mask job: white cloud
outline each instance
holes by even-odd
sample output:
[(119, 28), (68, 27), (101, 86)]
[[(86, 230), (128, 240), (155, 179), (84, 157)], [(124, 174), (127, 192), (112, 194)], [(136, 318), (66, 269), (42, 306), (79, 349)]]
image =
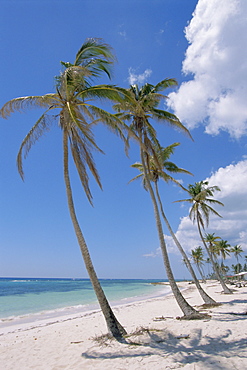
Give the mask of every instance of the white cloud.
[[(222, 190), (214, 192), (214, 198), (222, 202), (224, 206), (213, 207), (222, 217), (222, 218), (212, 215), (210, 218), (209, 227), (204, 231), (208, 233), (215, 233), (215, 236), (220, 236), (223, 240), (227, 240), (232, 246), (237, 245), (241, 245), (242, 249), (247, 252), (247, 188), (246, 184), (247, 178), (247, 160), (246, 159), (235, 164), (231, 164), (224, 168), (220, 168), (208, 178), (204, 180), (209, 181), (209, 186), (217, 185)], [(177, 237), (184, 249), (188, 252), (192, 249), (202, 244), (196, 224), (192, 223), (188, 216), (181, 218), (179, 226), (176, 232)], [(169, 252), (179, 254), (179, 253), (170, 235), (165, 235), (166, 244)], [(153, 254), (155, 257), (158, 253), (157, 249)]]
[(143, 255), (143, 257), (151, 257), (153, 258), (161, 255), (161, 250), (162, 249), (158, 248), (153, 252), (151, 252)]
[[(219, 168), (210, 178), (206, 179), (209, 183), (209, 186), (217, 185), (222, 190), (213, 194), (215, 198), (223, 203), (225, 207), (219, 206), (212, 206), (222, 217), (222, 218), (212, 215), (210, 218), (209, 226), (206, 230), (206, 232), (213, 233), (218, 236), (227, 241), (232, 245), (240, 244), (243, 249), (247, 251), (247, 189), (246, 185), (247, 177), (247, 160), (243, 160), (236, 164), (232, 164), (224, 168)], [(182, 245), (188, 250), (196, 246), (201, 244), (196, 225), (193, 225), (189, 217), (182, 218), (176, 234)], [(167, 237), (168, 245), (175, 253), (175, 248), (173, 242), (170, 237)]]
[(188, 75), (193, 74), (192, 79), (183, 83), (177, 91), (170, 94), (168, 104), (184, 124), (191, 129), (200, 124), (205, 124), (205, 130), (208, 134), (217, 135), (221, 130), (228, 131), (232, 137), (238, 138), (247, 133), (247, 107), (246, 103), (247, 89), (246, 81), (247, 77), (247, 51), (246, 44), (247, 24), (246, 20), (247, 0), (199, 0), (191, 21), (185, 30), (185, 35), (189, 43), (183, 63), (183, 72)]
[(141, 84), (145, 83), (152, 73), (152, 71), (151, 69), (147, 69), (141, 74), (136, 74), (134, 69), (133, 68), (129, 68), (129, 74), (128, 81), (130, 85), (137, 84)]

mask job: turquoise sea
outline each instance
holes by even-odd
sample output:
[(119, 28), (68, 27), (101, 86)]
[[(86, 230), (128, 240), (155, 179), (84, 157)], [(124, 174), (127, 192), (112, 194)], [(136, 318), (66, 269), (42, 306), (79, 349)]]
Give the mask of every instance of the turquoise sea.
[[(87, 311), (98, 308), (97, 300), (93, 290), (89, 279), (77, 279), (15, 278), (0, 278), (0, 323), (16, 320), (18, 318), (26, 318), (27, 321), (32, 321), (31, 318), (36, 316), (54, 317), (67, 314), (74, 314)], [(162, 280), (124, 279), (102, 279), (100, 281), (107, 298), (112, 306), (164, 295), (170, 293), (170, 287), (165, 285), (155, 285), (151, 284)]]

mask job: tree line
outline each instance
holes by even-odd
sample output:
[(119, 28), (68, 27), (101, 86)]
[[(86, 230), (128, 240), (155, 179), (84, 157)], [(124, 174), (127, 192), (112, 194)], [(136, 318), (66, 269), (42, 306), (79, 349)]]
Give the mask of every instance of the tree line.
[[(205, 234), (204, 238), (209, 247), (210, 252), (215, 262), (216, 267), (219, 272), (222, 276), (227, 277), (227, 275), (236, 274), (247, 271), (247, 256), (245, 256), (245, 261), (242, 265), (239, 261), (239, 257), (241, 257), (244, 251), (240, 245), (231, 246), (226, 239), (224, 240), (214, 234)], [(210, 271), (211, 262), (209, 257), (205, 258), (203, 247), (199, 246), (191, 250), (191, 257), (194, 263), (197, 267), (199, 273), (203, 281), (207, 278), (215, 278), (215, 273)], [(230, 256), (231, 252), (236, 259), (237, 264), (232, 264), (231, 267), (225, 264), (226, 258)], [(203, 268), (204, 262), (208, 265), (208, 273), (206, 274)]]

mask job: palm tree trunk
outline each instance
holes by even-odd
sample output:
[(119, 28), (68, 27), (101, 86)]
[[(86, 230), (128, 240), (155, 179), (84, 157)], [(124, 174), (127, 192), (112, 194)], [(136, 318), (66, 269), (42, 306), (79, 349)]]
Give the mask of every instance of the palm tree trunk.
[(206, 281), (205, 278), (202, 268), (200, 267), (200, 263), (198, 263), (196, 264), (198, 269), (199, 273), (201, 276), (202, 281), (205, 282)]
[(167, 251), (160, 217), (158, 207), (153, 189), (147, 174), (146, 163), (144, 157), (144, 153), (141, 147), (140, 153), (141, 151), (141, 159), (143, 167), (144, 175), (147, 186), (153, 205), (156, 223), (163, 259), (167, 275), (172, 291), (177, 302), (184, 315), (184, 318), (189, 318), (193, 316), (200, 316), (199, 312), (194, 309), (185, 299), (181, 293), (177, 285), (173, 275), (169, 260)]
[(199, 219), (198, 214), (197, 213), (197, 224), (200, 236), (206, 250), (208, 254), (212, 264), (213, 268), (218, 279), (223, 289), (225, 295), (226, 294), (232, 294), (232, 292), (226, 285), (224, 281), (220, 275), (217, 268), (213, 258), (205, 242), (201, 231)]
[(109, 331), (115, 338), (121, 340), (123, 336), (127, 334), (125, 330), (118, 321), (115, 316), (109, 304), (102, 288), (99, 281), (93, 266), (89, 251), (77, 219), (72, 194), (71, 186), (69, 177), (68, 162), (68, 134), (64, 131), (63, 139), (64, 159), (64, 176), (66, 187), (67, 196), (68, 204), (69, 209), (71, 218), (77, 238), (83, 258), (86, 268), (94, 290), (96, 295), (101, 309), (106, 321), (107, 326)]
[(165, 215), (162, 204), (158, 189), (158, 185), (155, 181), (155, 186), (156, 194), (159, 204), (162, 216), (170, 233), (185, 262), (186, 266), (189, 271), (194, 282), (205, 304), (210, 305), (217, 305), (217, 302), (210, 297), (203, 289), (200, 284), (198, 280), (190, 262), (185, 252), (177, 238), (173, 231), (167, 218)]

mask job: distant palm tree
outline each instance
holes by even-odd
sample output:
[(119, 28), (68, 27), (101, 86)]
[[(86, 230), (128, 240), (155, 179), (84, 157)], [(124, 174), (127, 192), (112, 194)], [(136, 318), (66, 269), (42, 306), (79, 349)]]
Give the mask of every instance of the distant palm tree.
[[(118, 95), (113, 87), (106, 85), (91, 86), (91, 81), (94, 77), (98, 77), (102, 72), (110, 76), (110, 67), (113, 61), (113, 55), (109, 46), (98, 39), (87, 39), (78, 52), (74, 63), (62, 63), (65, 69), (57, 79), (57, 93), (51, 93), (41, 96), (32, 96), (22, 97), (11, 100), (4, 105), (0, 112), (1, 116), (5, 118), (15, 111), (21, 111), (27, 108), (37, 107), (47, 109), (37, 121), (22, 142), (17, 159), (19, 173), (23, 179), (22, 157), (26, 157), (32, 146), (53, 123), (57, 121), (63, 135), (63, 155), (64, 173), (69, 211), (80, 248), (89, 276), (110, 332), (116, 338), (122, 338), (126, 331), (117, 320), (105, 296), (93, 266), (87, 245), (78, 222), (75, 210), (70, 182), (68, 157), (69, 153), (69, 143), (73, 160), (88, 200), (92, 203), (92, 195), (90, 191), (87, 170), (88, 168), (101, 188), (100, 178), (95, 166), (91, 150), (101, 151), (95, 142), (92, 130), (92, 123), (102, 122), (106, 124), (117, 133), (122, 136), (120, 122), (115, 116), (92, 104), (91, 100), (98, 97), (110, 99)], [(55, 110), (55, 115), (49, 115), (53, 110)]]
[[(230, 255), (230, 249), (231, 247), (229, 243), (225, 240), (221, 240), (217, 242), (216, 243), (215, 245), (216, 249), (216, 253), (222, 258), (220, 267), (221, 266), (223, 265), (224, 268), (224, 261), (226, 258), (226, 257)], [(221, 267), (220, 268), (224, 276), (224, 274)]]
[[(237, 265), (239, 266), (240, 265), (239, 262), (239, 256), (241, 256), (241, 252), (242, 253), (244, 252), (240, 245), (236, 245), (232, 247), (230, 251), (233, 253), (237, 261)], [(241, 271), (236, 272), (238, 273)]]
[(232, 269), (234, 273), (234, 274), (238, 274), (242, 269), (242, 265), (239, 263), (235, 264), (237, 265), (232, 264)]
[(211, 257), (213, 258), (216, 263), (217, 261), (217, 243), (220, 239), (220, 237), (216, 236), (215, 237), (215, 233), (209, 234), (211, 233), (206, 233), (204, 239), (205, 242), (208, 243), (209, 247), (209, 252), (211, 253)]
[(191, 250), (191, 255), (193, 260), (196, 265), (200, 275), (201, 275), (202, 280), (205, 282), (205, 278), (204, 273), (202, 268), (204, 259), (203, 250), (201, 246), (199, 246), (194, 249)]
[[(191, 174), (190, 172), (184, 169), (180, 168), (175, 164), (169, 160), (170, 156), (174, 153), (175, 148), (181, 144), (175, 143), (165, 148), (156, 148), (156, 161), (153, 155), (149, 157), (149, 172), (148, 176), (155, 185), (156, 196), (159, 204), (161, 213), (167, 227), (177, 247), (182, 255), (183, 260), (191, 275), (202, 298), (207, 305), (215, 305), (216, 303), (203, 289), (200, 284), (198, 280), (191, 264), (185, 252), (172, 229), (172, 228), (165, 214), (159, 191), (158, 185), (158, 181), (161, 177), (166, 183), (172, 182), (183, 188), (179, 181), (173, 178), (169, 173), (182, 173)], [(136, 163), (132, 165), (133, 168), (137, 168), (141, 173), (134, 178), (130, 182), (140, 178), (142, 178), (144, 187), (147, 191), (146, 181), (144, 176), (143, 165), (140, 163)], [(157, 159), (159, 163), (159, 167), (156, 163)]]
[(220, 190), (218, 186), (213, 186), (209, 187), (207, 181), (202, 181), (194, 183), (196, 185), (189, 185), (187, 191), (191, 197), (188, 199), (180, 200), (176, 202), (188, 202), (192, 204), (189, 214), (190, 219), (194, 222), (196, 221), (200, 237), (212, 263), (215, 273), (222, 286), (223, 290), (225, 294), (232, 294), (232, 292), (226, 285), (219, 273), (214, 260), (204, 239), (201, 228), (205, 227), (204, 223), (204, 219), (207, 226), (209, 222), (209, 218), (210, 212), (220, 217), (219, 213), (212, 208), (209, 204), (213, 204), (224, 205), (221, 202), (212, 198), (213, 195), (216, 190), (218, 191)]
[[(154, 127), (150, 124), (150, 118), (155, 119), (161, 122), (167, 123), (173, 127), (181, 130), (189, 135), (189, 131), (185, 128), (176, 116), (164, 110), (158, 109), (160, 101), (165, 98), (160, 92), (177, 84), (174, 79), (165, 79), (156, 85), (146, 84), (140, 88), (136, 84), (125, 90), (125, 95), (121, 103), (116, 104), (113, 108), (118, 112), (117, 116), (123, 120), (131, 121), (128, 134), (138, 142), (140, 149), (141, 165), (142, 163), (145, 182), (153, 204), (155, 219), (164, 263), (167, 275), (172, 291), (177, 302), (183, 313), (185, 318), (199, 314), (184, 298), (177, 285), (172, 272), (168, 255), (157, 201), (149, 178), (150, 168), (149, 169), (150, 156), (153, 156), (156, 162), (156, 156), (155, 147), (160, 147)], [(157, 165), (159, 163), (157, 159)]]

